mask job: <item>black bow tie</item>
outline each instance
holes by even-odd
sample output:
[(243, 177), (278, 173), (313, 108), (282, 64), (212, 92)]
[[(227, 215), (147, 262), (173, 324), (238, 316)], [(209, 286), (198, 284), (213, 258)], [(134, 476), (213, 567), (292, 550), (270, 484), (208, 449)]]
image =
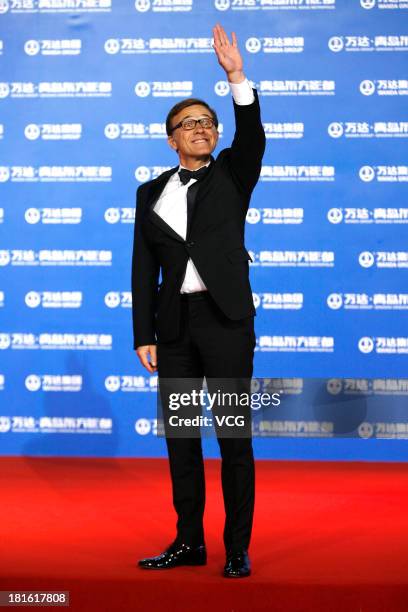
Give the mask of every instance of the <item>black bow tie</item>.
[(183, 168), (178, 172), (180, 179), (184, 186), (186, 184), (191, 180), (189, 179), (197, 179), (197, 180), (201, 178), (206, 174), (208, 170), (208, 166), (204, 166), (199, 169), (195, 171), (188, 170)]

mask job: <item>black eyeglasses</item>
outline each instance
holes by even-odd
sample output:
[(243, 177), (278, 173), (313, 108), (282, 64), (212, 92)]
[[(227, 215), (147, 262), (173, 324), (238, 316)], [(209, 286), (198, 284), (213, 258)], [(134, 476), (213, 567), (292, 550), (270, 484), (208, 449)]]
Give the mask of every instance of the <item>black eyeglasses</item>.
[(212, 118), (208, 117), (204, 117), (199, 119), (190, 118), (186, 118), (180, 122), (172, 128), (171, 127), (171, 132), (180, 127), (184, 130), (192, 130), (196, 128), (197, 123), (200, 123), (201, 127), (208, 129), (214, 126), (216, 122)]

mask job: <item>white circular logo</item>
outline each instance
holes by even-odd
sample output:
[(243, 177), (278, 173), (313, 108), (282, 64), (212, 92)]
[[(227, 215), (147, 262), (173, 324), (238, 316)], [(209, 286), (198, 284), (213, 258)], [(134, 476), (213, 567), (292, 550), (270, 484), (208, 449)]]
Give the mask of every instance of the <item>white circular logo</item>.
[(258, 308), (261, 302), (261, 298), (260, 298), (259, 294), (256, 293), (252, 293), (253, 303), (255, 308)]
[(24, 218), (25, 216), (25, 221), (30, 224), (35, 224), (39, 222), (41, 217), (41, 214), (39, 209), (35, 208), (30, 208), (25, 211)]
[(343, 214), (342, 209), (338, 208), (330, 208), (327, 214), (327, 217), (330, 223), (336, 224), (340, 223), (343, 219)]
[(109, 138), (110, 139), (115, 139), (119, 137), (120, 135), (120, 128), (119, 124), (114, 123), (110, 123), (105, 126), (104, 131), (105, 137)]
[(41, 132), (40, 127), (36, 124), (30, 124), (25, 127), (24, 132), (25, 137), (29, 140), (35, 140), (40, 136)]
[(0, 85), (0, 98), (4, 98), (8, 96), (10, 92), (10, 88), (8, 84), (8, 83), (1, 82)]
[(11, 419), (8, 417), (4, 416), (0, 416), (0, 433), (4, 433), (8, 432), (11, 428)]
[(41, 387), (41, 379), (38, 375), (31, 374), (26, 377), (25, 381), (25, 385), (28, 390), (32, 392), (38, 391)]
[(229, 9), (230, 7), (230, 0), (215, 0), (214, 4), (216, 9), (220, 11), (225, 11)]
[(135, 171), (135, 179), (142, 183), (147, 181), (150, 180), (151, 176), (151, 172), (149, 168), (145, 166), (139, 166)]
[(139, 418), (135, 423), (135, 431), (140, 435), (144, 435), (148, 434), (151, 430), (151, 425), (149, 420), (144, 418)]
[(259, 52), (262, 46), (260, 39), (259, 39), (255, 37), (251, 37), (246, 41), (245, 45), (246, 49), (249, 53), (255, 53)]
[(105, 41), (104, 48), (105, 52), (109, 54), (115, 54), (119, 52), (120, 50), (120, 43), (118, 39), (109, 39)]
[(214, 87), (215, 94), (221, 97), (225, 96), (229, 93), (230, 89), (230, 88), (227, 81), (218, 81)]
[(35, 308), (39, 306), (41, 302), (41, 297), (39, 293), (34, 291), (31, 291), (26, 294), (25, 298), (25, 302), (27, 306), (31, 308)]
[(0, 182), (6, 182), (10, 177), (10, 171), (8, 167), (0, 166)]
[(361, 352), (367, 354), (371, 352), (374, 348), (374, 342), (372, 338), (368, 337), (361, 337), (358, 343), (358, 347), (360, 351)]
[(151, 88), (149, 83), (145, 81), (141, 81), (135, 84), (135, 94), (139, 97), (146, 97), (150, 94)]
[(114, 308), (120, 305), (120, 293), (111, 291), (106, 294), (104, 300), (106, 306), (110, 308)]
[(373, 81), (369, 80), (364, 80), (360, 83), (360, 87), (359, 87), (361, 94), (367, 96), (372, 95), (375, 91), (375, 84)]
[(327, 382), (326, 387), (327, 391), (332, 395), (336, 395), (340, 393), (342, 390), (342, 380), (340, 379), (329, 379)]
[(344, 132), (343, 126), (342, 123), (337, 122), (333, 122), (329, 124), (328, 129), (328, 134), (333, 138), (338, 138), (342, 136)]
[(259, 379), (257, 378), (253, 378), (251, 381), (251, 393), (255, 393), (260, 391), (261, 387), (261, 383)]
[(39, 53), (40, 49), (40, 43), (36, 40), (29, 40), (25, 42), (24, 46), (24, 50), (27, 55), (33, 56)]
[(340, 308), (342, 308), (341, 307), (343, 303), (343, 299), (341, 294), (333, 293), (327, 297), (327, 304), (330, 309), (336, 310)]
[(105, 221), (111, 224), (117, 223), (120, 219), (120, 212), (118, 208), (110, 208), (106, 210), (104, 215)]
[(261, 214), (258, 208), (249, 208), (246, 217), (246, 221), (251, 224), (254, 224), (259, 222), (261, 218)]
[(332, 36), (328, 41), (328, 45), (329, 49), (333, 52), (338, 52), (342, 50), (344, 46), (344, 44), (343, 37), (336, 36)]
[(0, 0), (0, 14), (3, 14), (7, 12), (9, 8), (9, 1), (7, 0)]
[(111, 376), (106, 377), (105, 382), (105, 387), (108, 391), (113, 392), (117, 392), (120, 388), (120, 377), (111, 375)]
[(360, 3), (361, 7), (368, 10), (374, 8), (376, 4), (376, 0), (360, 0)]
[(362, 166), (359, 171), (359, 175), (360, 179), (364, 182), (371, 182), (375, 177), (375, 171), (373, 167), (369, 166)]
[(367, 252), (361, 252), (359, 256), (359, 263), (363, 268), (367, 268), (371, 267), (374, 263), (375, 260), (372, 252), (365, 251)]
[(0, 250), (0, 266), (4, 266), (8, 264), (10, 261), (10, 256), (9, 251), (5, 250)]
[(150, 4), (151, 6), (150, 0), (135, 0), (135, 9), (140, 12), (147, 12), (150, 8)]
[(1, 333), (0, 336), (0, 349), (3, 350), (9, 348), (10, 344), (11, 344), (10, 335), (5, 333)]
[(372, 424), (367, 422), (364, 422), (359, 425), (358, 429), (358, 433), (361, 438), (365, 438), (365, 439), (369, 438), (373, 435), (374, 431), (373, 425)]

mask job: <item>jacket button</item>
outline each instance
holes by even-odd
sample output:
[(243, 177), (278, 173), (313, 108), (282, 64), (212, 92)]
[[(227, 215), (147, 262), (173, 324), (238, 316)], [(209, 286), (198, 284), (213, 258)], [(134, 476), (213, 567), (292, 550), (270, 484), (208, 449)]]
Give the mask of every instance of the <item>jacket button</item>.
[(195, 243), (192, 241), (190, 243), (189, 241), (186, 245), (187, 247), (191, 247), (194, 246)]

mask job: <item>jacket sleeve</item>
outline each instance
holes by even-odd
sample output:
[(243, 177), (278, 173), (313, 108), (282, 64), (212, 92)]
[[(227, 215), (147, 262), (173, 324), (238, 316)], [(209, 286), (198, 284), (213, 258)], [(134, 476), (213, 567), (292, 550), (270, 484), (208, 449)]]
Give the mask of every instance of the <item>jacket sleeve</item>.
[(132, 294), (133, 344), (135, 350), (138, 346), (156, 344), (155, 324), (157, 302), (158, 280), (160, 267), (151, 248), (142, 232), (143, 190), (147, 185), (141, 185), (137, 190), (132, 262), (131, 280)]
[(233, 175), (235, 181), (243, 191), (250, 195), (258, 180), (261, 171), (263, 154), (265, 149), (265, 135), (260, 114), (260, 109), (257, 91), (253, 89), (255, 100), (250, 105), (237, 105), (233, 99), (235, 119), (235, 132), (233, 141), (230, 150), (230, 169)]

